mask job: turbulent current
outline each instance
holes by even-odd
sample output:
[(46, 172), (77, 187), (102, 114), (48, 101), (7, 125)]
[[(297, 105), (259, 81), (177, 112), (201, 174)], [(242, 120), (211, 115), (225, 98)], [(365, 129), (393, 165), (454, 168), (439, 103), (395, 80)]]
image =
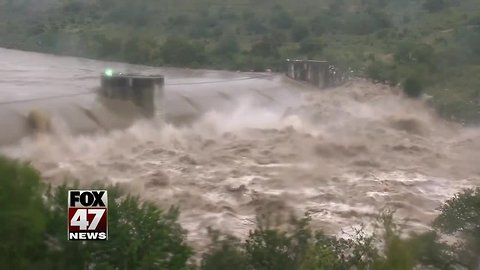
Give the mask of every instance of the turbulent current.
[[(291, 96), (283, 96), (281, 104), (266, 106), (247, 96), (231, 100), (227, 108), (206, 110), (191, 126), (181, 126), (153, 121), (138, 121), (128, 129), (104, 134), (78, 136), (63, 132), (36, 140), (26, 139), (17, 144), (3, 147), (1, 152), (9, 156), (31, 161), (49, 183), (60, 184), (66, 179), (79, 181), (84, 184), (97, 180), (116, 183), (148, 200), (153, 201), (164, 207), (175, 205), (181, 209), (180, 223), (188, 230), (192, 243), (203, 243), (209, 226), (241, 236), (254, 226), (256, 213), (302, 214), (308, 211), (313, 219), (313, 225), (334, 234), (369, 221), (383, 209), (396, 209), (397, 217), (404, 219), (409, 228), (424, 229), (437, 214), (437, 206), (463, 188), (480, 185), (480, 130), (441, 120), (423, 101), (407, 99), (393, 89), (357, 79), (334, 89), (320, 90), (299, 89)], [(267, 94), (274, 99), (282, 93), (282, 82)], [(243, 81), (245, 88), (250, 87), (249, 82)]]

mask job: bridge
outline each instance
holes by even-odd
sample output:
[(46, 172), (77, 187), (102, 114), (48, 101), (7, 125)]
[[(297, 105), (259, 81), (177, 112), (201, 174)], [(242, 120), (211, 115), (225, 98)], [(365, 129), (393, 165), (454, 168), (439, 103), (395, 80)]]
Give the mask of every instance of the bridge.
[(294, 80), (303, 81), (318, 87), (323, 88), (337, 86), (345, 81), (345, 77), (344, 73), (339, 70), (333, 65), (327, 61), (309, 60), (293, 60), (287, 59), (287, 70), (286, 75)]

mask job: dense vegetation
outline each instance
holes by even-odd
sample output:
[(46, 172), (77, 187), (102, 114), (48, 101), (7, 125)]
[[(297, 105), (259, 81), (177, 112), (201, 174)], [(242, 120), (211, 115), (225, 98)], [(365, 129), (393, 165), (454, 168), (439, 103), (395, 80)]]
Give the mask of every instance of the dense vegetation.
[(240, 70), (283, 70), (285, 58), (312, 58), (329, 60), (345, 70), (350, 70), (354, 74), (371, 78), (377, 81), (396, 85), (400, 84), (414, 92), (425, 90), (434, 97), (434, 101), (443, 115), (469, 121), (480, 121), (480, 8), (477, 0), (303, 0), (296, 1), (280, 0), (255, 1), (251, 0), (205, 1), (181, 0), (142, 0), (136, 1), (116, 0), (0, 0), (0, 46), (53, 53), (123, 61), (153, 65), (222, 68)]
[[(435, 221), (430, 232), (401, 237), (402, 231), (398, 229), (391, 213), (383, 214), (379, 219), (382, 229), (381, 234), (367, 235), (360, 229), (349, 239), (336, 238), (311, 229), (308, 216), (301, 219), (292, 219), (290, 229), (281, 230), (272, 225), (271, 217), (259, 218), (257, 226), (244, 241), (211, 230), (211, 247), (205, 250), (199, 263), (195, 263), (193, 249), (186, 243), (186, 233), (177, 222), (178, 212), (175, 208), (165, 211), (153, 204), (124, 193), (117, 187), (109, 186), (109, 241), (72, 242), (66, 241), (67, 185), (51, 188), (42, 182), (38, 173), (27, 164), (0, 157), (0, 265), (5, 269), (190, 269), (219, 270), (223, 269), (242, 270), (266, 269), (277, 270), (353, 269), (406, 270), (419, 266), (431, 269), (478, 269), (480, 248), (480, 188), (464, 191), (448, 201), (441, 207), (442, 213)], [(444, 235), (455, 236), (456, 242), (443, 242)]]

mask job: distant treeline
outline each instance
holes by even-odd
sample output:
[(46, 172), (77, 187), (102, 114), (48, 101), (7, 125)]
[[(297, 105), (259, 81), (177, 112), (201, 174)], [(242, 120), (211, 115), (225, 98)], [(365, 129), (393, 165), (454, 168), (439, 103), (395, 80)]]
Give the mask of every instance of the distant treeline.
[(284, 60), (288, 58), (306, 58), (328, 60), (340, 68), (351, 71), (354, 75), (367, 77), (379, 82), (402, 86), (413, 95), (425, 91), (433, 96), (433, 101), (443, 115), (471, 122), (480, 121), (480, 18), (477, 0), (345, 0), (255, 1), (233, 0), (228, 1), (160, 0), (127, 1), (123, 0), (22, 0), (16, 1), (0, 0), (0, 45), (13, 48), (150, 65), (263, 71), (267, 69), (284, 71)]

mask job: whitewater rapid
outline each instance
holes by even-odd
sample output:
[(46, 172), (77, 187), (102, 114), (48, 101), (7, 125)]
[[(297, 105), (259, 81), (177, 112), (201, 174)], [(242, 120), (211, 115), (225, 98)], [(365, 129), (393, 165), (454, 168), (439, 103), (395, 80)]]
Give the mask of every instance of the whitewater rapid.
[(314, 226), (334, 234), (373, 220), (382, 209), (395, 209), (397, 218), (402, 219), (410, 229), (425, 229), (438, 213), (437, 209), (443, 201), (464, 188), (480, 185), (480, 130), (441, 120), (424, 102), (403, 97), (397, 90), (357, 79), (340, 87), (323, 91), (298, 91), (299, 101), (285, 99), (281, 106), (264, 106), (247, 97), (236, 99), (225, 111), (210, 110), (191, 126), (180, 127), (166, 123), (139, 121), (127, 130), (87, 136), (70, 135), (66, 132), (38, 140), (26, 139), (16, 145), (2, 148), (1, 152), (12, 157), (28, 160), (41, 172), (47, 182), (55, 184), (76, 180), (85, 185), (94, 181), (118, 183), (127, 190), (164, 207), (175, 205), (181, 209), (180, 223), (189, 231), (189, 239), (194, 243), (205, 243), (209, 226), (242, 237), (255, 225), (255, 215), (265, 213), (276, 213), (282, 216), (301, 215), (306, 212), (311, 214)]

